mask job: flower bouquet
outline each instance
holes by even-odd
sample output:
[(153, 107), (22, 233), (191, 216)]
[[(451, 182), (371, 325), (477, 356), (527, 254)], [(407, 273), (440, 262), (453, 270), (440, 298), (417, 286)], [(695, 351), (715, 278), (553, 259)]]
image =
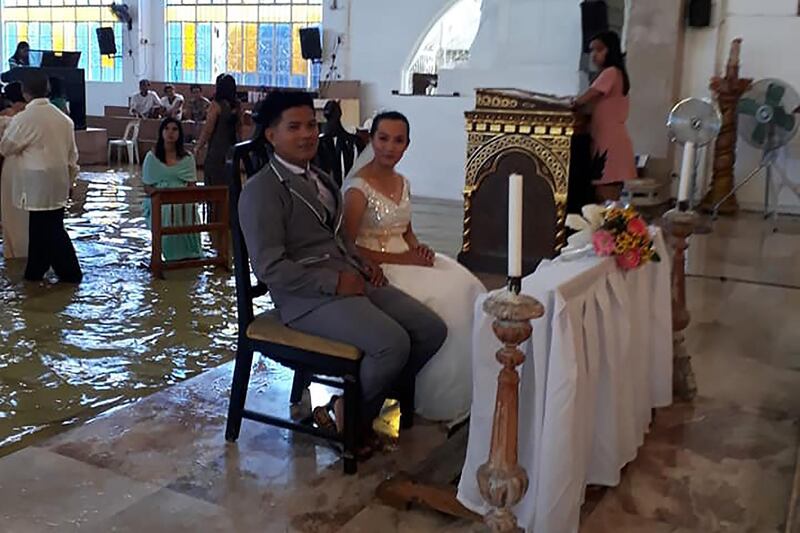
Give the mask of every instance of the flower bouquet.
[(614, 256), (619, 267), (624, 270), (632, 270), (648, 262), (659, 262), (660, 258), (654, 247), (649, 231), (648, 225), (635, 209), (630, 206), (621, 207), (617, 205), (611, 205), (604, 209), (602, 222), (597, 230), (592, 233), (591, 240), (595, 251), (598, 256)]

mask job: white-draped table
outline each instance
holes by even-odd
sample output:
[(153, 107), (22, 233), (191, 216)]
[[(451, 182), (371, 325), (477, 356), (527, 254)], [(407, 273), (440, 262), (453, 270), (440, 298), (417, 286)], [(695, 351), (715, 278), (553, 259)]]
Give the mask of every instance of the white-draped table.
[[(544, 261), (534, 273), (523, 279), (522, 291), (538, 299), (545, 307), (545, 316), (533, 322), (533, 336), (522, 348), (528, 358), (521, 368), (519, 438), (519, 461), (529, 476), (529, 488), (523, 500), (513, 509), (521, 528), (538, 533), (569, 533), (578, 531), (580, 509), (587, 484), (613, 486), (619, 484), (621, 468), (634, 459), (651, 422), (651, 409), (672, 403), (672, 339), (670, 261), (661, 232), (654, 229), (654, 242), (662, 262), (650, 263), (626, 274), (618, 269), (613, 259), (589, 256), (569, 261)], [(483, 516), (488, 510), (477, 486), (476, 471), (489, 455), (498, 373), (501, 367), (493, 356), (501, 346), (491, 330), (492, 319), (482, 311), (485, 296), (476, 302), (473, 338), (473, 397), (467, 454), (458, 491), (459, 502)]]

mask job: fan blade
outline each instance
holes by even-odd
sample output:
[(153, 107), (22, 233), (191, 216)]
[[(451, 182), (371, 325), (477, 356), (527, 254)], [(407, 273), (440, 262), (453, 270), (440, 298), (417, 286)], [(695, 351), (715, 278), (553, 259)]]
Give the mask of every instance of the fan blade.
[(738, 105), (738, 113), (753, 116), (755, 116), (757, 111), (759, 107), (758, 103), (754, 100), (749, 98), (741, 99)]
[(759, 124), (754, 130), (751, 138), (754, 143), (758, 146), (762, 146), (766, 142), (767, 130), (767, 124)]
[(770, 84), (766, 92), (766, 96), (765, 103), (770, 106), (775, 107), (780, 105), (785, 94), (786, 88), (780, 85), (772, 83), (774, 84)]
[(783, 107), (779, 107), (775, 109), (773, 121), (776, 125), (790, 132), (794, 130), (796, 120), (794, 116), (790, 114), (786, 113)]

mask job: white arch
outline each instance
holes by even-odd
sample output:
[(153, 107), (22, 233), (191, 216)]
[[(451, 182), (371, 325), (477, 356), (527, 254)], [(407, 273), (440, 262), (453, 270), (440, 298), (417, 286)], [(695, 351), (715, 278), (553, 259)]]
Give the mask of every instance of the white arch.
[[(454, 9), (464, 2), (477, 3), (482, 3), (482, 0), (448, 0), (437, 13), (423, 31), (415, 42), (408, 56), (403, 65), (400, 83), (403, 92), (410, 92), (411, 84), (410, 70), (422, 47), (435, 27)], [(472, 40), (477, 33), (478, 27), (477, 25), (473, 28), (466, 28), (466, 31), (473, 31)]]

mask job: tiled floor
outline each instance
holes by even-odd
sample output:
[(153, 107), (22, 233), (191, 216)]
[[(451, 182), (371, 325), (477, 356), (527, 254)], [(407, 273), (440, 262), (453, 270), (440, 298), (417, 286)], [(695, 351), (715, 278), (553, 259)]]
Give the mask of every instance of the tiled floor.
[[(422, 424), (402, 434), (399, 450), (379, 456), (362, 465), (356, 477), (343, 476), (336, 454), (323, 444), (288, 432), (245, 421), (238, 444), (226, 444), (222, 438), (232, 364), (228, 363), (101, 418), (0, 460), (0, 531), (12, 533), (41, 531), (144, 532), (371, 532), (484, 531), (483, 526), (420, 510), (400, 512), (376, 503), (373, 490), (388, 474), (416, 465), (446, 438), (439, 426)], [(800, 400), (800, 220), (785, 218), (776, 235), (756, 217), (745, 216), (719, 222), (713, 234), (694, 238), (689, 265), (691, 277), (688, 289), (693, 322), (686, 334), (701, 392), (696, 402), (660, 410), (638, 458), (626, 468), (621, 486), (594, 494), (586, 505), (581, 532), (793, 532), (787, 522), (797, 466)], [(422, 202), (415, 213), (417, 230), (440, 250), (454, 253), (461, 233), (457, 206)], [(279, 368), (259, 363), (248, 400), (251, 407), (286, 413), (290, 375)], [(722, 275), (739, 281), (719, 281)]]

